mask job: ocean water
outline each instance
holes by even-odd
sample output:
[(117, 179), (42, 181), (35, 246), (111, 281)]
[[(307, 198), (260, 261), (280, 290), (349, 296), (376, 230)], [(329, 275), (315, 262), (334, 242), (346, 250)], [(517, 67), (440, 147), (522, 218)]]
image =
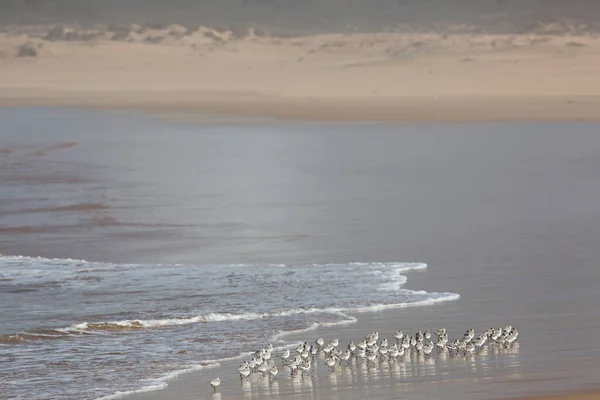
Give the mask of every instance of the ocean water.
[[(175, 124), (138, 115), (40, 108), (0, 109), (0, 254), (0, 383), (0, 398), (101, 398), (121, 391), (162, 388), (179, 371), (212, 367), (220, 359), (232, 357), (270, 341), (279, 346), (327, 332), (377, 329), (388, 334), (397, 328), (421, 329), (447, 327), (454, 335), (471, 326), (477, 330), (510, 323), (519, 328), (518, 376), (496, 370), (496, 397), (511, 394), (538, 393), (541, 381), (545, 390), (584, 389), (597, 382), (600, 353), (594, 340), (600, 325), (600, 297), (598, 293), (600, 249), (600, 127), (596, 124), (341, 124), (281, 123)], [(455, 376), (489, 394), (490, 385), (465, 372)], [(440, 384), (437, 396), (443, 398), (448, 387)], [(284, 335), (306, 328), (316, 332)]]
[(1, 379), (3, 383), (3, 399), (33, 399), (106, 398), (119, 392), (160, 389), (180, 373), (218, 365), (219, 360), (238, 356), (272, 342), (277, 347), (289, 345), (285, 338), (286, 333), (357, 322), (350, 312), (428, 305), (457, 299), (460, 295), (452, 293), (433, 293), (406, 289), (407, 274), (427, 268), (424, 263), (364, 263), (289, 265), (173, 265), (115, 264), (66, 259), (54, 259), (0, 256), (0, 319), (2, 323), (0, 339)]

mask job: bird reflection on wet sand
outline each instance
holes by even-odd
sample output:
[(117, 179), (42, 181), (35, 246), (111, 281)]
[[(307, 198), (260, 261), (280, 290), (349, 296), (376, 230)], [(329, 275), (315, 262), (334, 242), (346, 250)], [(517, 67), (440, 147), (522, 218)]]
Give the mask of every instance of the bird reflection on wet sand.
[(518, 359), (519, 345), (517, 341), (518, 331), (510, 325), (500, 329), (492, 328), (476, 336), (474, 330), (467, 330), (461, 339), (450, 341), (445, 329), (436, 331), (437, 340), (432, 339), (432, 333), (419, 331), (414, 336), (398, 331), (392, 340), (380, 339), (378, 332), (373, 332), (357, 343), (350, 342), (345, 351), (336, 338), (328, 342), (319, 337), (313, 346), (307, 342), (296, 345), (291, 352), (289, 348), (276, 350), (270, 345), (253, 353), (251, 361), (245, 361), (238, 369), (244, 399), (276, 397), (281, 393), (289, 392), (303, 395), (313, 392), (317, 386), (328, 387), (333, 394), (339, 390), (360, 386), (376, 386), (382, 381), (395, 382), (402, 385), (411, 385), (426, 381), (440, 381), (453, 369), (469, 376), (474, 380), (484, 379), (498, 368), (510, 368), (513, 374), (520, 366)]

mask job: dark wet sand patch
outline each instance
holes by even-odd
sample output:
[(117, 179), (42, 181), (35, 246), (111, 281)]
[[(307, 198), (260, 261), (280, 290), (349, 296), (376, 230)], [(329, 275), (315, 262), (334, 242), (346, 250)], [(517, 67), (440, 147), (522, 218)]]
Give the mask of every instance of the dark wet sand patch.
[(110, 208), (108, 205), (102, 203), (92, 202), (86, 203), (79, 203), (66, 206), (60, 206), (44, 208), (40, 208), (28, 209), (20, 211), (21, 212), (31, 213), (44, 212), (80, 212), (97, 211), (106, 210)]
[(66, 142), (57, 144), (49, 147), (44, 150), (48, 151), (62, 149), (66, 149), (71, 148), (77, 145), (78, 143), (74, 141), (70, 142)]
[(56, 150), (67, 149), (74, 147), (79, 143), (75, 142), (63, 142), (65, 143), (60, 143), (47, 147), (45, 147), (33, 152), (34, 153), (28, 154), (31, 156), (38, 157), (42, 157), (46, 156), (48, 152)]
[(75, 176), (47, 175), (14, 175), (3, 178), (8, 182), (30, 184), (70, 184), (85, 183), (89, 181), (85, 179), (80, 177)]
[(0, 234), (33, 234), (52, 233), (57, 232), (58, 229), (63, 227), (49, 226), (13, 226), (11, 227), (0, 227)]

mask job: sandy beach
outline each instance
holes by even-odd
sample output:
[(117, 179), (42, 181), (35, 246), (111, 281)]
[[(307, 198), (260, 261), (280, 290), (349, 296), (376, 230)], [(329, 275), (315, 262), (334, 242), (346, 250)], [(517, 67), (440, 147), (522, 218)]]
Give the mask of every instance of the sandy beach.
[(134, 25), (91, 30), (78, 27), (35, 26), (6, 28), (0, 35), (0, 104), (6, 106), (56, 106), (149, 111), (156, 114), (186, 114), (199, 119), (203, 113), (304, 120), (451, 121), (597, 121), (600, 102), (600, 37), (593, 33), (564, 31), (551, 26), (526, 34), (498, 35), (470, 33), (459, 30), (442, 33), (413, 33), (407, 32), (304, 35), (296, 37), (269, 37), (254, 29), (247, 32), (219, 31), (206, 27), (189, 28), (173, 25), (158, 29)]
[[(101, 272), (37, 287), (21, 275), (0, 274), (7, 301), (20, 296), (37, 307), (36, 290), (49, 290), (50, 311), (115, 302), (117, 307), (58, 317), (30, 327), (13, 309), (35, 310), (26, 301), (3, 307), (12, 320), (1, 332), (8, 368), (0, 372), (0, 392), (5, 384), (14, 398), (28, 389), (22, 368), (36, 376), (40, 398), (66, 399), (83, 395), (77, 385), (98, 391), (85, 398), (104, 398), (121, 372), (125, 392), (107, 397), (135, 400), (190, 399), (354, 400), (371, 399), (510, 399), (599, 400), (600, 354), (594, 337), (600, 327), (598, 202), (600, 89), (600, 34), (566, 22), (541, 24), (521, 33), (487, 33), (463, 25), (422, 32), (399, 29), (376, 33), (270, 35), (259, 29), (234, 29), (160, 24), (96, 25), (4, 25), (0, 31), (0, 225), (0, 253), (45, 258), (1, 261), (30, 267), (35, 278), (37, 263), (71, 267), (79, 273)], [(488, 348), (471, 356), (415, 355), (400, 363), (358, 364), (330, 373), (319, 355), (310, 377), (293, 377), (282, 367), (277, 380), (240, 380), (235, 370), (241, 362), (237, 345), (267, 341), (266, 332), (280, 345), (336, 337), (344, 345), (375, 330), (389, 339), (398, 328), (408, 332), (445, 327), (457, 338), (468, 326), (480, 331), (506, 323), (518, 327), (522, 335), (514, 346)], [(288, 308), (297, 311), (299, 297), (285, 296), (287, 275), (274, 273), (253, 281), (258, 272), (286, 264), (290, 275), (305, 273), (306, 267), (399, 261), (428, 263), (427, 269), (406, 272), (406, 287), (414, 297), (459, 293), (449, 301), (385, 308), (391, 300), (373, 288), (362, 288), (366, 302), (383, 308), (363, 313), (346, 304), (342, 312), (280, 321), (253, 309), (252, 304), (269, 304), (263, 295), (275, 289), (283, 293)], [(202, 290), (177, 285), (181, 268), (210, 266), (223, 274), (213, 280), (226, 294), (201, 285), (214, 282), (200, 272), (197, 284)], [(10, 353), (17, 339), (36, 335), (44, 363)], [(329, 297), (297, 290), (325, 311), (342, 307)], [(45, 362), (49, 359), (64, 379), (65, 385), (47, 374)], [(123, 282), (125, 294), (94, 289), (103, 282), (109, 288)], [(256, 285), (229, 293), (237, 279)], [(207, 383), (217, 375), (223, 384), (215, 394)], [(239, 296), (247, 301), (219, 303), (212, 299)], [(162, 390), (137, 391), (150, 381)], [(38, 338), (50, 331), (61, 338), (55, 341)], [(193, 362), (192, 373), (173, 373)], [(58, 292), (73, 283), (81, 292)], [(246, 263), (257, 273), (237, 272)], [(137, 277), (132, 264), (147, 273)], [(169, 371), (170, 379), (155, 378)]]

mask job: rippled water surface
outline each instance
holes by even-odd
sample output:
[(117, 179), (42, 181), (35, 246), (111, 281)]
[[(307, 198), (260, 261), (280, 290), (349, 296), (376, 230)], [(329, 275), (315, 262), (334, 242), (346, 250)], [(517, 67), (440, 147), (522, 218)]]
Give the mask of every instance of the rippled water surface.
[[(19, 257), (0, 257), (0, 303), (12, 305), (1, 309), (0, 318), (3, 322), (0, 355), (5, 361), (1, 376), (8, 384), (5, 391), (9, 398), (65, 399), (85, 393), (91, 398), (143, 387), (161, 387), (168, 378), (180, 372), (214, 365), (218, 359), (237, 356), (272, 341), (279, 345), (285, 345), (283, 334), (320, 326), (352, 323), (357, 320), (347, 312), (425, 305), (458, 299), (459, 295), (451, 293), (432, 293), (403, 289), (406, 279), (402, 273), (427, 268), (423, 263), (358, 263), (315, 265), (158, 265), (90, 263), (86, 261)], [(37, 392), (34, 383), (45, 388), (44, 392)]]
[[(521, 384), (547, 378), (559, 389), (574, 388), (593, 382), (600, 356), (594, 341), (599, 319), (600, 237), (600, 137), (595, 124), (420, 124), (408, 125), (267, 123), (214, 125), (172, 124), (131, 114), (105, 114), (78, 110), (0, 109), (0, 253), (14, 255), (0, 257), (0, 397), (27, 399), (96, 398), (132, 389), (161, 387), (180, 371), (212, 367), (217, 360), (253, 350), (271, 340), (278, 347), (305, 336), (286, 333), (338, 324), (349, 330), (369, 319), (384, 329), (449, 327), (455, 335), (471, 325), (479, 331), (492, 325), (512, 323), (520, 327), (519, 375), (511, 377)], [(494, 360), (483, 357), (477, 361), (484, 370)], [(448, 378), (438, 363), (436, 379)], [(487, 380), (499, 370), (490, 367), (484, 375)], [(512, 359), (499, 359), (499, 365), (511, 367)], [(476, 379), (468, 372), (456, 379)], [(449, 360), (449, 365), (462, 365), (463, 360)], [(392, 315), (393, 320), (377, 319), (379, 315)]]

